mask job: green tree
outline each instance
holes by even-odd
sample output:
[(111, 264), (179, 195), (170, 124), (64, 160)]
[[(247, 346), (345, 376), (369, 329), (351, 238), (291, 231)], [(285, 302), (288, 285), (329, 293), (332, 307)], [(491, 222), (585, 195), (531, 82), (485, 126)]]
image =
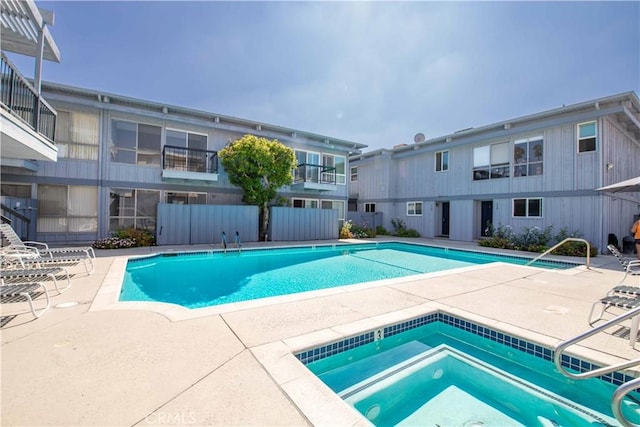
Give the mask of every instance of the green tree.
[(292, 182), (292, 176), (291, 172), (297, 165), (294, 151), (276, 140), (272, 140), (247, 134), (224, 148), (219, 153), (222, 165), (227, 173), (232, 184), (240, 187), (243, 191), (243, 201), (248, 204), (259, 206), (262, 216), (261, 229), (262, 240), (268, 228), (269, 220), (268, 203), (276, 197), (277, 189)]

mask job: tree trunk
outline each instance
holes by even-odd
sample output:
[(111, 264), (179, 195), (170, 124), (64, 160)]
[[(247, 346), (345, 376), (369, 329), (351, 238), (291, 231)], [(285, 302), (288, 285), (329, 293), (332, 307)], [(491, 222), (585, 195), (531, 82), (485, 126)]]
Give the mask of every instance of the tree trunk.
[(259, 240), (266, 241), (268, 236), (267, 237), (269, 222), (269, 209), (267, 205), (266, 204), (262, 206), (262, 227), (263, 235), (261, 239)]

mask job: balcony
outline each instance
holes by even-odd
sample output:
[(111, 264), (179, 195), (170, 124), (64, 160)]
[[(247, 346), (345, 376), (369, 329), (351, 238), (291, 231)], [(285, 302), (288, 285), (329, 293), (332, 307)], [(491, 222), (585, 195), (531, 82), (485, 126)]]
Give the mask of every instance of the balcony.
[(294, 171), (294, 181), (291, 187), (292, 189), (303, 190), (328, 191), (332, 191), (337, 189), (336, 180), (336, 168), (322, 165), (308, 164), (299, 164), (297, 168)]
[(213, 151), (165, 145), (163, 149), (163, 158), (162, 179), (169, 179), (186, 180), (197, 181), (214, 182), (218, 181), (218, 161), (217, 152)]
[(3, 53), (1, 57), (0, 72), (1, 83), (0, 98), (2, 121), (2, 138), (3, 142), (2, 153), (3, 164), (15, 166), (21, 165), (10, 163), (22, 160), (50, 160), (55, 161), (57, 157), (57, 149), (54, 143), (54, 138), (57, 113), (37, 92)]

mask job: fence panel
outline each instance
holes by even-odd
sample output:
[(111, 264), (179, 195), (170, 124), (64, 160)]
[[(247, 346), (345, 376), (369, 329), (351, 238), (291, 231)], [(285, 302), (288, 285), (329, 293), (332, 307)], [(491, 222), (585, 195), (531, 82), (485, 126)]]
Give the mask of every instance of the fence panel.
[(193, 205), (173, 204), (158, 204), (157, 216), (156, 245), (186, 245), (190, 244), (190, 235), (191, 223), (190, 210)]
[(384, 226), (384, 220), (382, 212), (347, 212), (347, 219), (352, 221), (356, 225), (370, 228), (375, 231), (377, 226)]
[(222, 231), (226, 233), (228, 243), (233, 244), (236, 230), (239, 234), (242, 241), (253, 242), (258, 240), (258, 210), (257, 206), (233, 205), (192, 205), (170, 204), (159, 204), (157, 220), (157, 245), (166, 245), (221, 244)]
[(272, 207), (271, 212), (269, 240), (278, 241), (326, 240), (331, 239), (337, 239), (339, 231), (338, 211), (331, 209), (306, 209), (282, 207)]

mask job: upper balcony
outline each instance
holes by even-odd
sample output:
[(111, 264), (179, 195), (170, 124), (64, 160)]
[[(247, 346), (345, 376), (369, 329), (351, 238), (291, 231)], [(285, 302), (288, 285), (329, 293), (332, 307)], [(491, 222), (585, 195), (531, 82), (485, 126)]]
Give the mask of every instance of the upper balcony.
[[(1, 29), (0, 34), (0, 41), (2, 53), (2, 60), (0, 68), (1, 88), (0, 117), (2, 144), (1, 162), (3, 166), (11, 166), (24, 168), (34, 171), (39, 167), (32, 160), (57, 160), (57, 149), (54, 143), (56, 120), (56, 112), (40, 95), (42, 60), (60, 62), (60, 52), (47, 27), (54, 24), (54, 14), (50, 11), (38, 8), (33, 0), (0, 0)], [(35, 58), (35, 65), (33, 83), (29, 82), (7, 58), (4, 52), (10, 52)]]
[[(0, 110), (2, 118), (2, 152), (3, 164), (10, 164), (9, 159), (34, 160), (57, 160), (57, 149), (54, 143), (54, 138), (57, 113), (37, 92), (33, 87), (2, 52), (0, 68), (1, 89), (0, 94)], [(17, 164), (12, 166), (21, 166)]]
[(216, 151), (188, 148), (169, 145), (165, 145), (163, 149), (162, 179), (173, 179), (203, 181), (212, 182), (218, 181), (218, 159)]
[(337, 189), (336, 180), (336, 168), (327, 166), (303, 163), (298, 165), (294, 172), (294, 179), (291, 188), (301, 190), (329, 191), (333, 191)]

